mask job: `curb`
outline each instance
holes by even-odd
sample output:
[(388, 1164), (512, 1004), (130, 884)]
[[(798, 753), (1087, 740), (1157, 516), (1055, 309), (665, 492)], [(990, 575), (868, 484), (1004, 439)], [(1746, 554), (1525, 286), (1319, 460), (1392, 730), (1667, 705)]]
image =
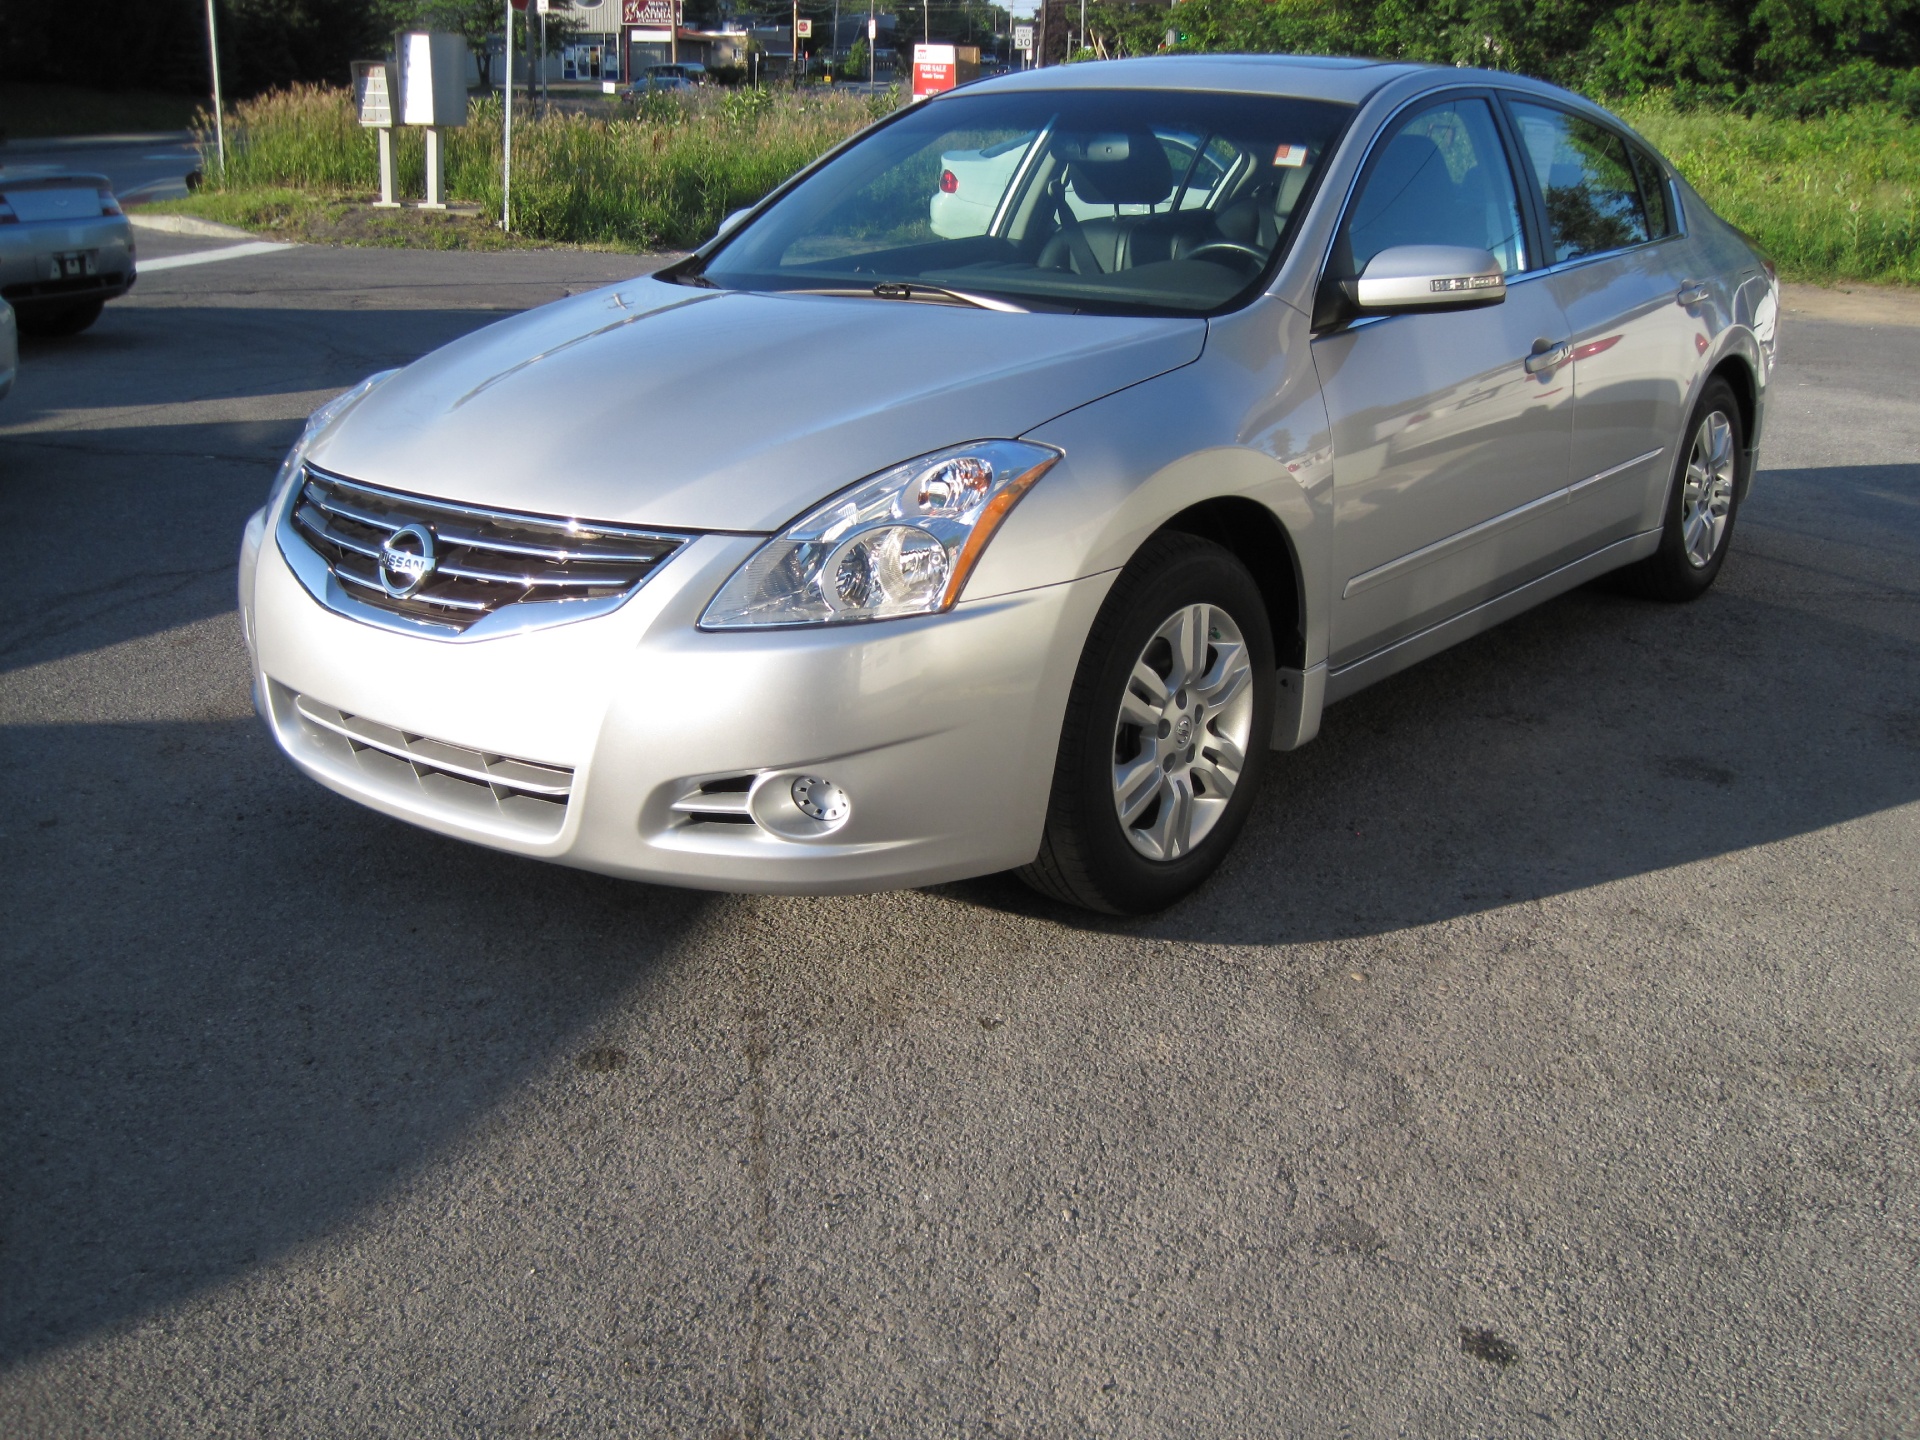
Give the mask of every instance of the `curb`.
[(252, 232), (240, 228), (189, 216), (143, 214), (137, 211), (128, 211), (127, 218), (135, 228), (167, 233), (226, 239), (248, 240), (255, 238)]

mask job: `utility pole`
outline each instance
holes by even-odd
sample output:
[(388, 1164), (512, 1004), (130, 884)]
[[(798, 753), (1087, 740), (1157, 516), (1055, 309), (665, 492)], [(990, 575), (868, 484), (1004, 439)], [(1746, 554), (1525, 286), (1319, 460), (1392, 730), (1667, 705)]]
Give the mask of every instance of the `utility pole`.
[(506, 17), (503, 89), (504, 101), (503, 124), (503, 204), (502, 231), (510, 231), (510, 199), (511, 165), (513, 26), (514, 8), (512, 0), (504, 0)]
[[(550, 101), (547, 80), (547, 7), (542, 3), (539, 10), (539, 40), (538, 61), (539, 89), (541, 104), (541, 113), (545, 113)], [(1084, 21), (1084, 0), (1083, 1), (1083, 23)]]
[(790, 36), (791, 51), (790, 60), (790, 80), (796, 88), (799, 82), (798, 67), (798, 0), (793, 0)]
[(214, 0), (207, 0), (207, 20), (218, 159), (223, 176), (226, 163), (226, 154), (224, 142), (223, 110), (216, 33)]

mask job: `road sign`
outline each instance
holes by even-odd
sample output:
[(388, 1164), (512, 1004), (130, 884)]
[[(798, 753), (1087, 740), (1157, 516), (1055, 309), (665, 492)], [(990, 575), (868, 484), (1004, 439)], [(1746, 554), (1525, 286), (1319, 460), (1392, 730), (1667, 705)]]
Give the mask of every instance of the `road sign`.
[(811, 19), (803, 18), (797, 21), (797, 36), (802, 39), (811, 39), (813, 23)]
[(1031, 52), (1033, 48), (1034, 30), (1031, 25), (1018, 25), (1013, 28), (1013, 43), (1016, 50), (1024, 52)]

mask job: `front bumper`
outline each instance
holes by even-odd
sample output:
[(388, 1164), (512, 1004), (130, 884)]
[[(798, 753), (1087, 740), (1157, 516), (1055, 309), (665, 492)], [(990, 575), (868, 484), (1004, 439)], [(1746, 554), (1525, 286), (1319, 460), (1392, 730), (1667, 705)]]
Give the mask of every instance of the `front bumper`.
[[(256, 515), (242, 547), (240, 589), (258, 704), (280, 747), (316, 781), (388, 815), (495, 848), (620, 876), (707, 889), (830, 893), (918, 885), (1013, 868), (1038, 850), (1068, 688), (1110, 574), (964, 604), (946, 615), (866, 625), (711, 634), (694, 628), (705, 604), (759, 540), (708, 535), (691, 542), (612, 615), (478, 643), (455, 644), (401, 635), (350, 620), (313, 601)], [(794, 800), (794, 780), (829, 779), (851, 802), (843, 821), (815, 821)]]
[[(17, 309), (51, 308), (96, 299), (111, 299), (124, 293), (135, 283), (135, 252), (131, 226), (122, 215), (68, 221), (44, 221), (0, 226), (0, 295)], [(51, 271), (55, 255), (92, 252), (95, 273), (84, 277), (56, 278)]]

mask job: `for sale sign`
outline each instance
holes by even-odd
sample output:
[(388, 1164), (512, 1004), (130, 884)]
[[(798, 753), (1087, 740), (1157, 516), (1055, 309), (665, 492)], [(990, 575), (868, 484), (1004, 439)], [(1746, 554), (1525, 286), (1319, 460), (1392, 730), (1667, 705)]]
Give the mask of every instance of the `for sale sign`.
[(955, 88), (958, 81), (958, 58), (953, 44), (914, 44), (912, 95), (918, 99)]

